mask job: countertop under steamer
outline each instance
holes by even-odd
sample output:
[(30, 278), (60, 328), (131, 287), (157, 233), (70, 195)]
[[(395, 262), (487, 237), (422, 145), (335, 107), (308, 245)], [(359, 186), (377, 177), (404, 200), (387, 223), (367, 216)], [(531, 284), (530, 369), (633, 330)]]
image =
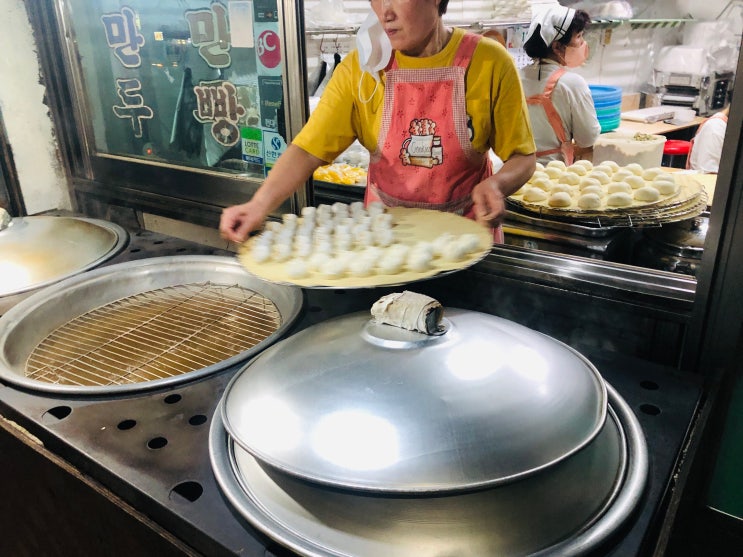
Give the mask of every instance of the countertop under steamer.
[[(61, 459), (115, 496), (110, 503), (128, 514), (132, 506), (161, 528), (139, 522), (127, 534), (135, 547), (163, 548), (150, 533), (166, 531), (199, 554), (255, 557), (296, 555), (253, 528), (225, 497), (215, 478), (209, 454), (209, 432), (212, 425), (221, 425), (221, 420), (211, 421), (226, 386), (243, 362), (224, 370), (160, 388), (110, 395), (82, 396), (78, 393), (26, 388), (10, 383), (2, 388), (0, 411), (44, 443), (28, 453), (41, 456), (23, 464), (35, 476), (20, 475), (6, 495), (10, 505), (18, 504), (17, 515), (26, 520), (30, 482), (42, 483), (45, 494), (67, 472), (49, 469), (44, 453), (51, 452), (50, 459)], [(607, 557), (638, 554), (647, 540), (657, 537), (673, 471), (701, 393), (696, 377), (668, 373), (666, 368), (597, 347), (585, 354), (636, 413), (648, 443), (650, 463), (648, 483), (637, 511), (601, 554)], [(364, 289), (349, 291), (317, 289), (305, 291), (306, 301), (296, 331), (366, 308), (379, 294)], [(132, 233), (129, 247), (103, 266), (177, 255), (229, 255), (225, 252), (152, 233)], [(71, 520), (82, 526), (76, 534), (84, 545), (86, 538), (99, 535), (90, 514), (100, 510), (85, 496), (65, 506), (59, 523), (68, 525)], [(468, 272), (440, 278), (439, 289), (448, 293)], [(45, 507), (34, 506), (28, 511), (43, 521)], [(41, 460), (46, 474), (38, 474), (37, 460)], [(433, 288), (435, 281), (423, 285)]]
[(701, 46), (664, 46), (658, 54), (653, 70), (653, 82), (658, 91), (660, 103), (664, 105), (679, 106), (694, 109), (700, 117), (723, 109), (728, 104), (729, 94), (733, 87), (734, 75), (733, 71), (719, 71), (709, 67), (707, 49)]

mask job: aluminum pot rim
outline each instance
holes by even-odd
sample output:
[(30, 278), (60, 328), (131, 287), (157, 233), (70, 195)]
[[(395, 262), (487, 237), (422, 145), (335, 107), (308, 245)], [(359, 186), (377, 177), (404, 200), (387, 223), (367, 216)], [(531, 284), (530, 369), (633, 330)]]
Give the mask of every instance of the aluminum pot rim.
[[(276, 286), (265, 283), (247, 272), (234, 257), (213, 255), (175, 255), (140, 259), (101, 267), (62, 280), (32, 294), (0, 317), (0, 379), (11, 385), (31, 391), (58, 394), (91, 396), (128, 394), (170, 387), (205, 377), (243, 362), (255, 354), (276, 342), (292, 327), (299, 317), (304, 305), (304, 295), (299, 287)], [(30, 379), (12, 370), (12, 365), (6, 357), (5, 349), (15, 328), (23, 319), (44, 307), (50, 300), (62, 297), (71, 290), (97, 284), (108, 276), (162, 269), (175, 265), (190, 266), (198, 265), (239, 274), (254, 287), (281, 293), (286, 305), (281, 324), (274, 333), (248, 350), (206, 367), (171, 377), (129, 384), (102, 386), (85, 386), (61, 385)]]
[[(615, 420), (626, 448), (626, 461), (623, 477), (611, 497), (593, 521), (588, 523), (575, 535), (532, 554), (537, 557), (547, 557), (551, 555), (580, 555), (597, 549), (607, 543), (623, 525), (630, 520), (643, 496), (649, 471), (649, 460), (647, 444), (640, 423), (630, 407), (610, 384), (606, 383), (609, 400), (610, 411)], [(225, 401), (221, 400), (214, 413), (209, 433), (209, 453), (213, 472), (221, 491), (240, 516), (267, 536), (301, 555), (308, 557), (325, 557), (338, 554), (326, 550), (318, 543), (311, 543), (292, 529), (272, 520), (270, 513), (257, 502), (252, 501), (243, 488), (236, 474), (233, 448), (234, 442), (221, 421), (220, 407)]]
[[(97, 267), (116, 256), (129, 243), (129, 233), (118, 224), (100, 219), (70, 216), (37, 215), (39, 216), (16, 217), (12, 219), (11, 226), (15, 226), (29, 219), (66, 219), (82, 221), (98, 226), (112, 233), (115, 238), (113, 245), (104, 253), (95, 259), (75, 270), (57, 277), (20, 288), (5, 294), (0, 294), (0, 308), (4, 300), (18, 298), (22, 295), (31, 293)], [(12, 228), (10, 226), (2, 231), (6, 233)]]

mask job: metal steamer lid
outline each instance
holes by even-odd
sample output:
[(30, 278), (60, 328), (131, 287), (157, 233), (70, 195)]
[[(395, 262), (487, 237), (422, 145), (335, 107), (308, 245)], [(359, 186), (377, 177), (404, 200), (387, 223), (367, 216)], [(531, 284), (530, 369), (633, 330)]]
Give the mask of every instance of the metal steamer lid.
[(93, 219), (51, 216), (34, 216), (11, 219), (6, 227), (0, 227), (0, 252), (2, 256), (0, 263), (0, 297), (17, 294), (45, 286), (96, 266), (114, 255), (124, 245), (128, 236), (124, 229), (112, 223)]
[(331, 486), (376, 492), (417, 493), (462, 491), (509, 482), (546, 468), (578, 451), (592, 440), (604, 426), (607, 409), (607, 388), (595, 367), (575, 350), (552, 338), (502, 318), (467, 310), (451, 309), (445, 313), (443, 333), (431, 336), (372, 321), (368, 312), (352, 314), (314, 325), (272, 346), (237, 373), (228, 386), (221, 406), (224, 428), (238, 444), (262, 462), (296, 476)]

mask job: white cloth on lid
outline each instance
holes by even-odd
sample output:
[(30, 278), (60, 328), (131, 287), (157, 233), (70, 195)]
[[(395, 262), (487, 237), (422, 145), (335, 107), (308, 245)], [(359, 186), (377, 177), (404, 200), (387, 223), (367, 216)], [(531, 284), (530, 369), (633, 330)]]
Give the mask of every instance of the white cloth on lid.
[(525, 38), (524, 42), (528, 41), (536, 31), (538, 25), (540, 28), (539, 33), (544, 42), (547, 46), (551, 45), (553, 41), (561, 39), (566, 33), (573, 19), (576, 12), (574, 9), (565, 7), (558, 5), (550, 5), (539, 9), (533, 7), (534, 12), (531, 21), (529, 29)]

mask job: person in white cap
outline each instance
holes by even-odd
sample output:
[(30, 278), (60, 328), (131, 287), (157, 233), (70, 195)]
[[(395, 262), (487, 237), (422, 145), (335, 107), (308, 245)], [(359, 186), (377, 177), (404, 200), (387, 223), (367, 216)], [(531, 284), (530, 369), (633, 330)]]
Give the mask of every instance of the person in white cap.
[(686, 167), (704, 173), (718, 173), (720, 161), (728, 120), (729, 106), (723, 110), (706, 119), (699, 127), (695, 135), (692, 139)]
[[(493, 229), (493, 241), (503, 241), (501, 222), (505, 214), (505, 198), (524, 184), (533, 173), (536, 165), (528, 112), (515, 63), (506, 49), (495, 41), (460, 29), (446, 27), (442, 20), (449, 0), (371, 0), (371, 12), (357, 33), (357, 49), (348, 54), (336, 68), (318, 104), (306, 124), (278, 160), (261, 187), (249, 202), (224, 209), (219, 230), (226, 240), (241, 242), (314, 173), (314, 169), (331, 162), (357, 139), (370, 153), (365, 202), (381, 201), (384, 205), (429, 209), (461, 214)], [(494, 173), (488, 156), (490, 148), (505, 164)]]
[(600, 126), (587, 82), (579, 75), (566, 69), (581, 66), (588, 57), (588, 46), (583, 36), (584, 30), (590, 22), (590, 16), (584, 11), (554, 5), (536, 12), (533, 16), (524, 43), (524, 51), (534, 61), (520, 70), (537, 150), (537, 160), (544, 164), (552, 160), (562, 160), (569, 166), (575, 159), (575, 147), (587, 148), (592, 146), (600, 133)]

